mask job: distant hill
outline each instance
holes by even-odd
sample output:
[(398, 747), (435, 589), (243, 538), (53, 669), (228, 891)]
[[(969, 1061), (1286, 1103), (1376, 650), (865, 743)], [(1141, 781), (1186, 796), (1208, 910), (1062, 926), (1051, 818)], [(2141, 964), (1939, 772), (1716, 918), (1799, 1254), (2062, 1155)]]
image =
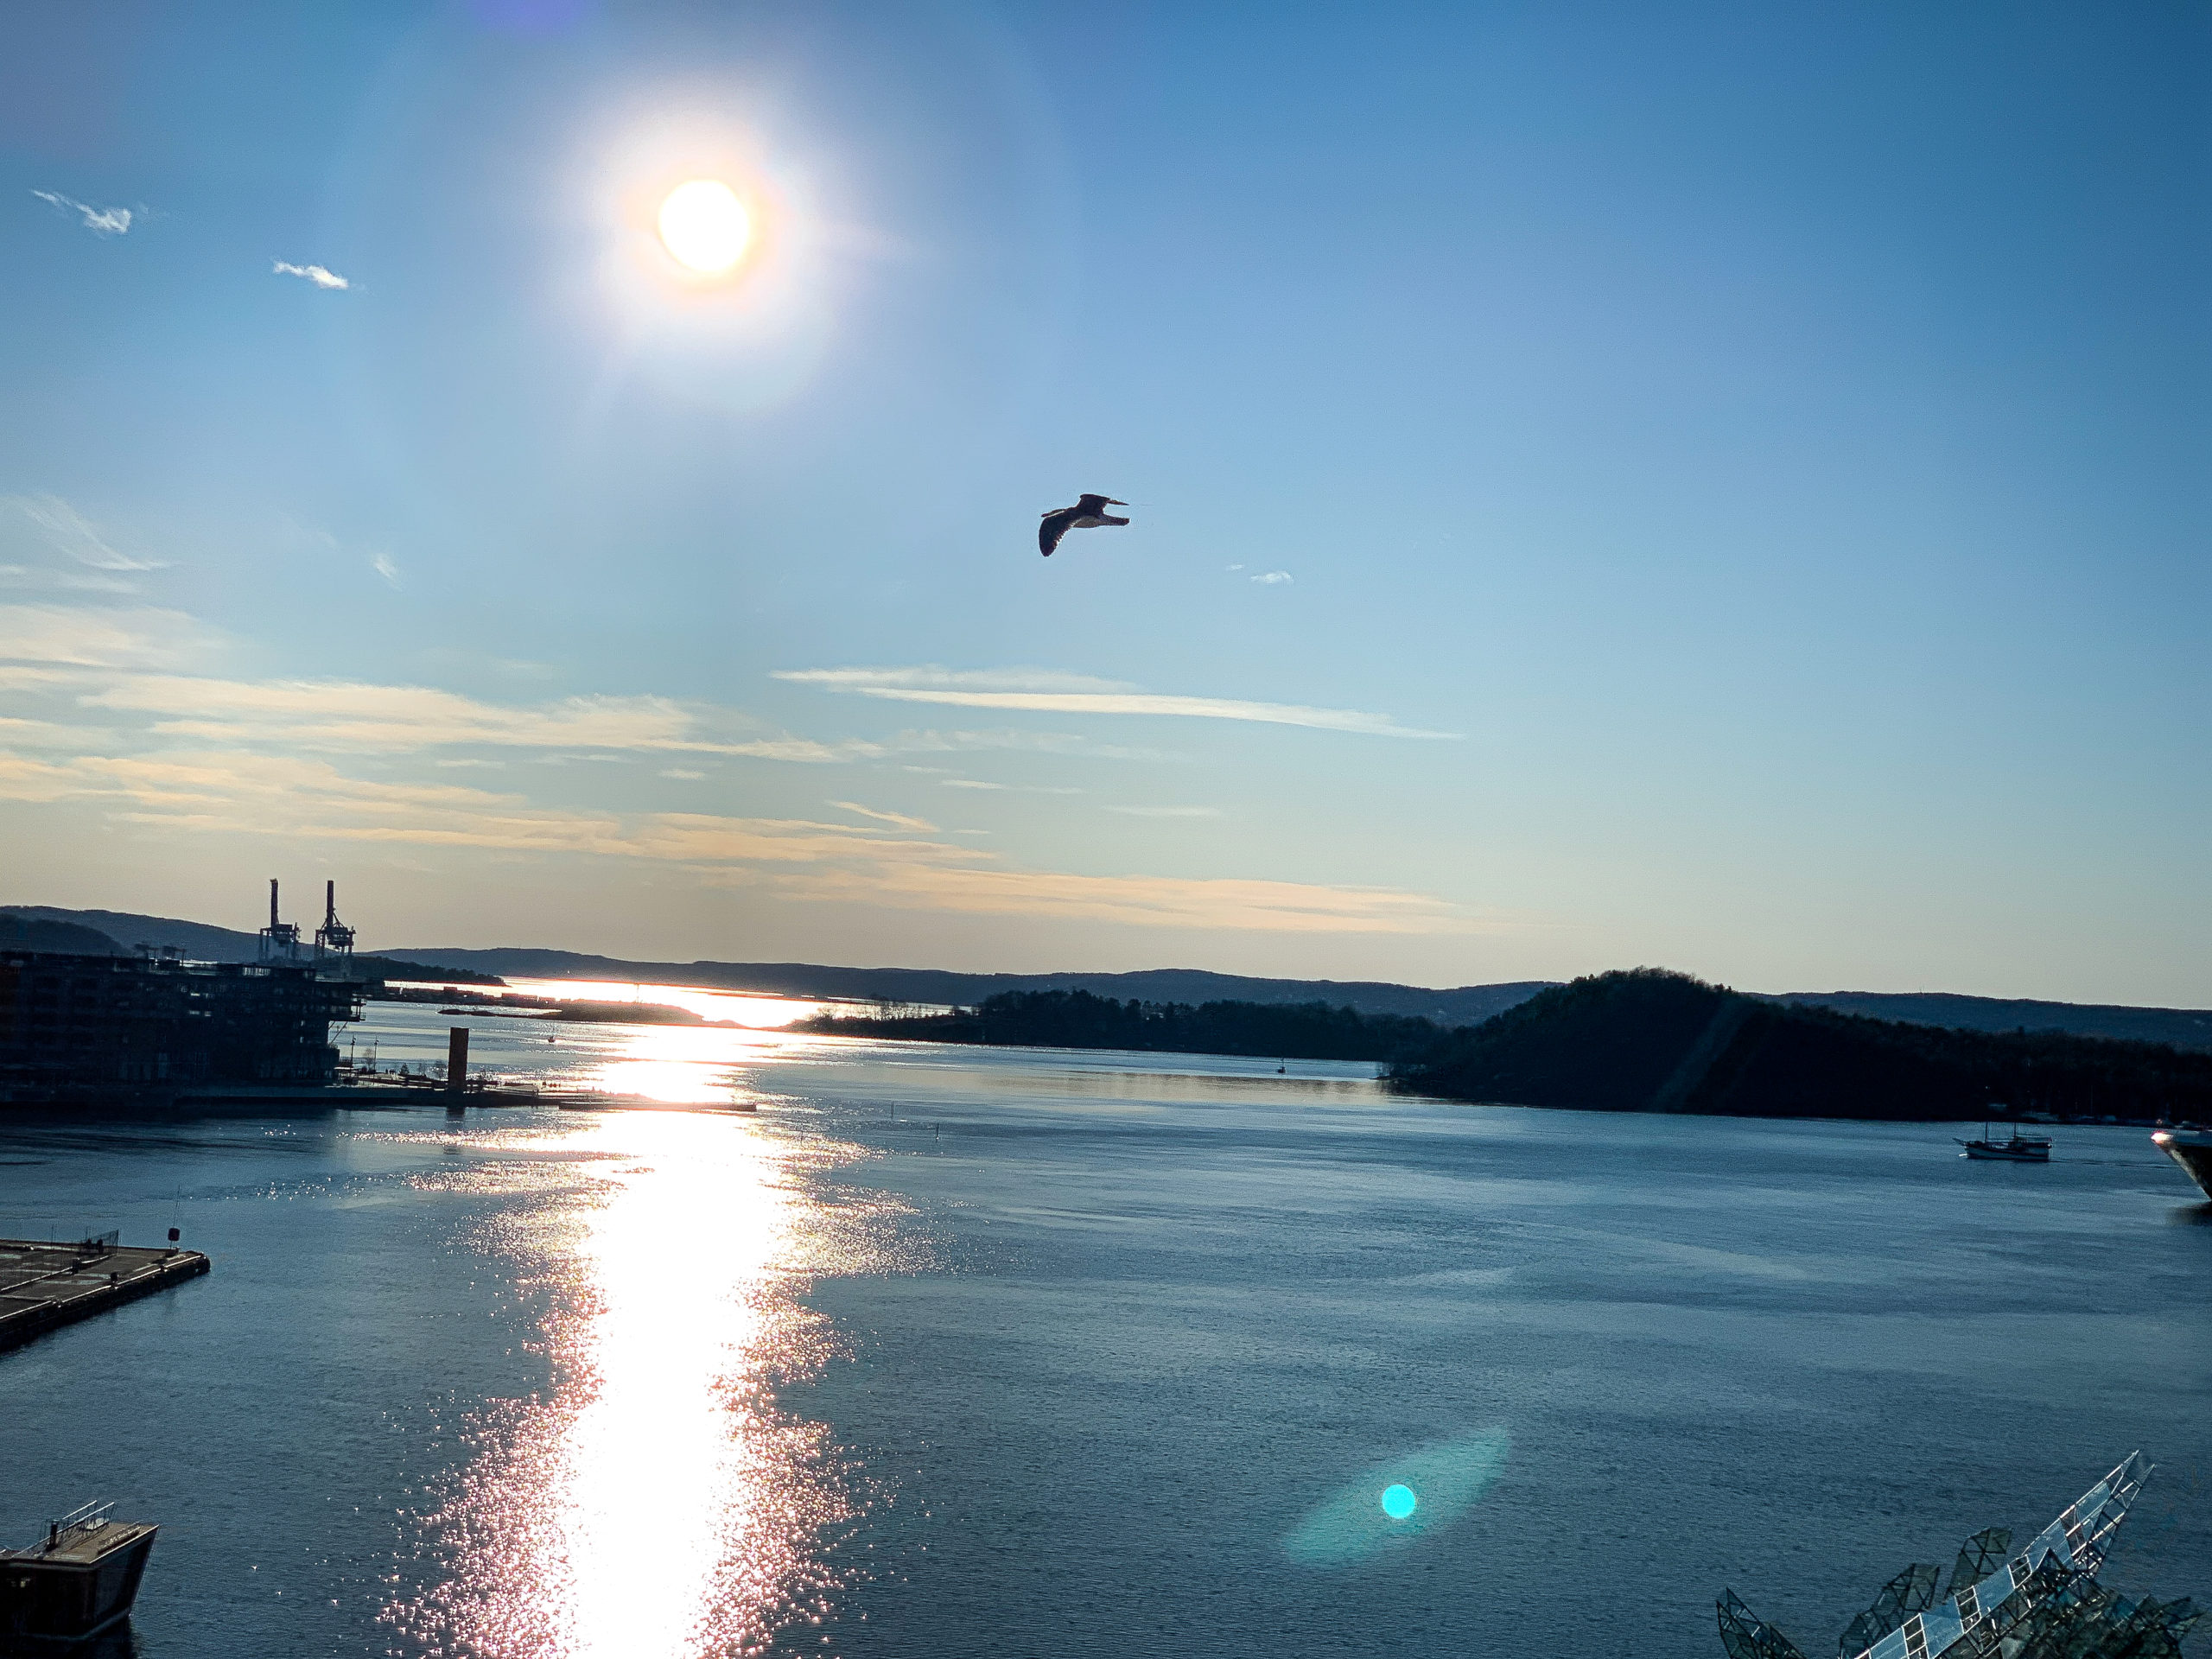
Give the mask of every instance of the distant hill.
[(1385, 982), (1270, 979), (1188, 969), (1154, 969), (1123, 973), (973, 974), (935, 969), (842, 967), (803, 963), (637, 962), (549, 949), (390, 949), (378, 954), (392, 959), (473, 967), (505, 976), (599, 979), (671, 983), (797, 997), (969, 1007), (1001, 993), (1085, 990), (1096, 995), (1152, 1003), (1244, 1002), (1297, 1005), (1319, 1001), (1362, 1013), (1427, 1018), (1446, 1027), (1476, 1023), (1520, 1002), (1553, 982), (1528, 982), (1440, 989)]
[(78, 923), (27, 917), (0, 911), (0, 950), (24, 950), (41, 953), (110, 956), (127, 954), (109, 934)]
[[(1124, 973), (969, 974), (930, 969), (848, 968), (802, 963), (636, 962), (554, 949), (396, 949), (381, 953), (396, 959), (469, 966), (505, 976), (651, 981), (800, 997), (970, 1007), (1001, 993), (1080, 989), (1102, 996), (1152, 1003), (1203, 1003), (1219, 1001), (1296, 1004), (1318, 1001), (1366, 1014), (1426, 1018), (1448, 1028), (1478, 1024), (1559, 983), (1545, 980), (1439, 989), (1389, 982), (1259, 978), (1191, 969), (1158, 969)], [(2212, 1011), (2018, 1001), (1932, 993), (1840, 992), (1779, 994), (1770, 999), (1902, 1022), (1993, 1032), (2044, 1031), (2155, 1042), (2212, 1052)]]
[(0, 906), (0, 914), (31, 920), (75, 925), (98, 930), (128, 953), (143, 944), (176, 948), (190, 960), (253, 963), (257, 957), (257, 935), (186, 920), (101, 910), (73, 910), (36, 906)]
[[(0, 947), (85, 954), (134, 954), (140, 945), (176, 949), (188, 959), (204, 962), (252, 963), (259, 959), (258, 934), (179, 919), (101, 910), (81, 911), (30, 906), (0, 906)], [(423, 963), (411, 957), (404, 964), (363, 954), (353, 958), (357, 977), (380, 978), (424, 971)], [(459, 982), (498, 982), (496, 977), (457, 965), (440, 964), (444, 976)], [(36, 929), (42, 940), (80, 939), (81, 943), (18, 943), (14, 928)]]
[(2066, 1116), (2198, 1117), (2212, 1112), (2212, 1056), (2164, 1046), (2056, 1033), (1994, 1033), (1885, 1021), (1734, 992), (1682, 975), (1645, 969), (1587, 977), (1543, 992), (1479, 1028), (1452, 1033), (1418, 1058), (1393, 1066), (1392, 1080), (1405, 1088), (1473, 1101), (1596, 1109), (1784, 1117), (1959, 1120), (1986, 1116), (1997, 1103)]
[(1888, 994), (1844, 991), (1785, 994), (1777, 1000), (1797, 1006), (1816, 1006), (1881, 1020), (1987, 1032), (2056, 1032), (2163, 1044), (2212, 1052), (2212, 1011), (2206, 1011), (1986, 998), (1942, 993)]
[[(406, 963), (452, 979), (468, 969), (486, 976), (652, 982), (808, 998), (969, 1007), (1003, 993), (1083, 990), (1103, 997), (1154, 1004), (1232, 1001), (1268, 1004), (1324, 1003), (1367, 1014), (1426, 1018), (1447, 1029), (1478, 1025), (1557, 984), (1547, 980), (1438, 988), (1381, 982), (1278, 979), (1171, 969), (1120, 973), (976, 974), (925, 969), (859, 968), (793, 963), (641, 962), (554, 949), (394, 948), (377, 954), (387, 976)], [(1949, 994), (1835, 991), (1777, 994), (1768, 1001), (1914, 1024), (1994, 1033), (2021, 1030), (2130, 1039), (2212, 1052), (2212, 1011), (2008, 1000)], [(0, 914), (92, 927), (129, 951), (140, 943), (175, 946), (194, 960), (251, 962), (257, 957), (256, 934), (168, 918), (30, 906), (4, 906)]]

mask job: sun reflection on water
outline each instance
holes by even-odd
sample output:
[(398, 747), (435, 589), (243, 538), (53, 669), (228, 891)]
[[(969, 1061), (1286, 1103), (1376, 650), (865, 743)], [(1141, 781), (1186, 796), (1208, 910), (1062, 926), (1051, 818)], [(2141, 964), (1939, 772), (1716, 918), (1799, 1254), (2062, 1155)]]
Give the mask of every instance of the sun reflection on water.
[(713, 990), (706, 988), (622, 981), (543, 980), (512, 977), (506, 988), (512, 992), (560, 1001), (604, 1002), (638, 1002), (683, 1008), (709, 1020), (731, 1022), (748, 1028), (774, 1029), (819, 1014), (828, 1005), (817, 1001)]
[(749, 1655), (764, 1652), (779, 1629), (824, 1617), (839, 1581), (828, 1560), (834, 1540), (858, 1517), (858, 1482), (823, 1428), (779, 1409), (775, 1385), (818, 1370), (835, 1348), (829, 1325), (798, 1303), (793, 1281), (803, 1259), (820, 1252), (791, 1165), (805, 1154), (740, 1118), (680, 1113), (613, 1113), (518, 1149), (555, 1154), (567, 1179), (588, 1168), (592, 1190), (579, 1203), (573, 1191), (521, 1220), (519, 1247), (542, 1261), (556, 1307), (547, 1328), (556, 1382), (550, 1402), (488, 1402), (483, 1453), (427, 1523), (448, 1571), (444, 1584), (387, 1617), (429, 1652), (551, 1659)]
[(588, 1081), (594, 1090), (670, 1104), (755, 1103), (760, 1097), (744, 1084), (742, 1069), (774, 1055), (791, 1040), (767, 1033), (693, 1027), (619, 1027), (619, 1033), (589, 1068)]

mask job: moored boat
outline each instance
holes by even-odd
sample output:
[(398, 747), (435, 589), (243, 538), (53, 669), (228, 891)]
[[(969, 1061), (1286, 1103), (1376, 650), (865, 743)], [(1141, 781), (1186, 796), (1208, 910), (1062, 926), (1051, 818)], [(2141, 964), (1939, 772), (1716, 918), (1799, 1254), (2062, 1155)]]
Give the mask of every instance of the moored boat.
[(2049, 1162), (2052, 1143), (2048, 1136), (2024, 1135), (2016, 1128), (2007, 1140), (1996, 1140), (1988, 1134), (1988, 1125), (1985, 1124), (1984, 1136), (1979, 1139), (1961, 1141), (1964, 1157), (1971, 1160), (2024, 1162)]
[(89, 1504), (49, 1525), (46, 1539), (24, 1549), (0, 1549), (0, 1649), (16, 1652), (51, 1650), (83, 1642), (121, 1624), (130, 1613), (157, 1528), (152, 1524), (109, 1520), (106, 1504)]
[(2152, 1140), (2183, 1170), (2208, 1198), (2212, 1198), (2212, 1131), (2190, 1123), (2171, 1128), (2154, 1131)]

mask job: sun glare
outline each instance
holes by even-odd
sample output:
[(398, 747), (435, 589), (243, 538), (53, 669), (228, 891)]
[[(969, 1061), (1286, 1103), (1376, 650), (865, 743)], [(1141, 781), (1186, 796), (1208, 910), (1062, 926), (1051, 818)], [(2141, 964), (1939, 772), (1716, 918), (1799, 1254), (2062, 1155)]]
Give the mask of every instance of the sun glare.
[(658, 219), (660, 238), (670, 253), (686, 268), (704, 276), (718, 276), (728, 272), (742, 259), (751, 238), (752, 225), (747, 210), (728, 185), (714, 179), (695, 179), (677, 187), (663, 201)]

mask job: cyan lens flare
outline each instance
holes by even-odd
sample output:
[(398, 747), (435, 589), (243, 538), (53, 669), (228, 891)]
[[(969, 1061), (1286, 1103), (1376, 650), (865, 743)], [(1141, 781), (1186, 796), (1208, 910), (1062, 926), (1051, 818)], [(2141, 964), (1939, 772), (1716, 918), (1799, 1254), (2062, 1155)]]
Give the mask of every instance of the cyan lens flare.
[(1503, 1468), (1510, 1439), (1504, 1428), (1495, 1428), (1423, 1446), (1367, 1471), (1319, 1503), (1281, 1541), (1285, 1554), (1294, 1560), (1318, 1566), (1344, 1565), (1361, 1560), (1388, 1547), (1413, 1547), (1422, 1536), (1446, 1527), (1477, 1504)]

